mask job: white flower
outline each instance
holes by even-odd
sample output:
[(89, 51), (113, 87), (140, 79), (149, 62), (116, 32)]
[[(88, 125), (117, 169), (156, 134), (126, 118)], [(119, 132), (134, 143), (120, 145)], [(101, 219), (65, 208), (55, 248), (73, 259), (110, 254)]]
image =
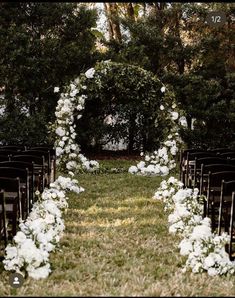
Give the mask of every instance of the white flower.
[(183, 255), (188, 255), (191, 251), (192, 253), (193, 247), (191, 241), (187, 240), (188, 239), (184, 239), (180, 242), (179, 246), (180, 250), (180, 254)]
[(211, 236), (212, 235), (211, 231), (211, 227), (209, 227), (206, 225), (199, 225), (195, 227), (194, 227), (193, 231), (191, 235), (191, 239), (199, 240), (200, 239), (205, 239), (205, 240)]
[(63, 137), (64, 136), (66, 132), (65, 131), (62, 127), (58, 127), (55, 132), (56, 132), (57, 135), (61, 137)]
[(145, 161), (148, 161), (146, 162), (150, 161), (150, 159), (149, 155), (146, 155), (145, 157)]
[(140, 169), (144, 168), (145, 166), (145, 162), (144, 161), (140, 161), (137, 165), (137, 168)]
[(129, 173), (133, 174), (138, 172), (138, 168), (135, 166), (131, 166), (128, 171)]
[(26, 240), (26, 236), (23, 232), (19, 231), (18, 231), (14, 238), (14, 240), (16, 243), (20, 243)]
[(218, 271), (214, 268), (209, 268), (208, 271), (208, 275), (213, 276), (218, 275)]
[(187, 121), (185, 116), (181, 116), (179, 119), (180, 126), (181, 124), (183, 127), (187, 127)]
[(166, 90), (165, 86), (162, 86), (164, 87), (160, 87), (162, 88), (160, 89), (163, 94)]
[(171, 111), (171, 115), (173, 120), (177, 120), (179, 116), (178, 112), (173, 111), (172, 113)]
[(54, 87), (54, 93), (58, 93), (59, 91), (59, 87)]
[(60, 147), (56, 147), (56, 156), (60, 156), (63, 152), (63, 149)]
[(160, 110), (164, 110), (165, 109), (163, 105), (160, 105)]
[(207, 269), (214, 266), (215, 264), (215, 258), (214, 260), (213, 255), (212, 253), (208, 255), (204, 260), (204, 265), (206, 269)]
[(85, 76), (88, 78), (93, 78), (95, 73), (95, 69), (93, 68), (91, 68), (85, 72)]
[(48, 276), (51, 271), (50, 266), (50, 264), (45, 264), (47, 265), (37, 268), (32, 268), (32, 269), (28, 271), (30, 277), (31, 277), (37, 280), (39, 279), (43, 279), (48, 277)]

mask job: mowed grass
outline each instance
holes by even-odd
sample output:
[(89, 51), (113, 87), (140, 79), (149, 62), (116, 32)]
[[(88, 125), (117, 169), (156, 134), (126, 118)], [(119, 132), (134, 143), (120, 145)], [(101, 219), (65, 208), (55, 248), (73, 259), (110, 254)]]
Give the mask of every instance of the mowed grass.
[[(79, 195), (70, 194), (69, 208), (65, 216), (66, 230), (61, 241), (60, 250), (50, 255), (53, 272), (47, 279), (38, 281), (28, 278), (20, 289), (12, 289), (8, 284), (9, 272), (4, 271), (2, 265), (0, 269), (0, 296), (133, 296), (235, 296), (235, 277), (210, 277), (206, 274), (181, 273), (181, 268), (185, 262), (184, 258), (180, 256), (178, 248), (179, 238), (169, 234), (167, 226), (167, 216), (164, 212), (162, 203), (151, 199), (162, 179), (158, 177), (153, 178), (136, 176), (125, 173), (104, 173), (99, 175), (89, 174), (83, 174), (78, 177), (80, 184), (85, 188), (85, 192)], [(126, 168), (136, 162), (114, 160), (116, 161), (102, 161), (103, 166), (107, 168)]]

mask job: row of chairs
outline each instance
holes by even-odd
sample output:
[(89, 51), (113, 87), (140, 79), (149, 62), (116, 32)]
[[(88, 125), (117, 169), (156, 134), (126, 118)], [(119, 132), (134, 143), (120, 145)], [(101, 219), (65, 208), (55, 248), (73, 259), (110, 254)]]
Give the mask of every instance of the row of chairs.
[[(180, 158), (180, 178), (187, 187), (191, 187), (193, 186), (193, 182), (195, 182), (195, 173), (196, 169), (200, 171), (200, 161), (197, 160), (200, 159), (204, 158), (203, 162), (208, 164), (212, 164), (215, 163), (235, 165), (235, 149), (223, 148), (217, 149), (206, 150), (196, 149), (189, 149), (181, 151)], [(205, 160), (208, 159), (208, 162)]]
[(203, 195), (204, 199), (204, 207), (203, 216), (211, 217), (212, 230), (220, 235), (224, 231), (228, 232), (230, 240), (229, 244), (226, 248), (229, 254), (231, 260), (233, 260), (235, 251), (233, 247), (235, 243), (235, 223), (234, 225), (235, 217), (234, 211), (235, 189), (235, 167), (234, 150), (227, 148), (221, 148), (221, 152), (219, 149), (214, 150), (202, 151), (198, 149), (189, 149), (181, 152), (180, 167), (180, 180), (184, 183), (184, 187), (199, 188), (199, 195)]
[(0, 200), (0, 234), (4, 240), (4, 244), (6, 245), (7, 241), (15, 235), (17, 231), (18, 225), (20, 219), (26, 219), (36, 199), (35, 194), (36, 190), (43, 192), (44, 188), (49, 186), (49, 184), (55, 180), (56, 170), (55, 149), (44, 146), (28, 148), (18, 146), (0, 146), (0, 189), (1, 193)]

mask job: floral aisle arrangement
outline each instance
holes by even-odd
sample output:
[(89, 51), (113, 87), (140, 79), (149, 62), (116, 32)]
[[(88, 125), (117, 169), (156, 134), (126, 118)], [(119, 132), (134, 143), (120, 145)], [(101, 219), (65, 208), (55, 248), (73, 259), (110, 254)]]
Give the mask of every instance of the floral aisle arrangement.
[[(49, 259), (49, 254), (56, 250), (65, 227), (62, 215), (63, 211), (68, 207), (68, 198), (66, 194), (69, 190), (78, 194), (84, 190), (73, 177), (77, 170), (84, 170), (93, 171), (99, 168), (99, 163), (93, 160), (89, 161), (85, 156), (80, 153), (80, 148), (75, 142), (76, 133), (75, 132), (74, 117), (81, 118), (80, 113), (84, 107), (84, 102), (86, 97), (82, 94), (82, 90), (86, 89), (86, 86), (81, 84), (79, 78), (67, 87), (66, 93), (61, 93), (56, 110), (57, 121), (54, 127), (57, 138), (55, 142), (57, 161), (57, 165), (65, 172), (67, 177), (60, 176), (47, 188), (41, 193), (37, 193), (38, 198), (33, 207), (27, 219), (19, 223), (19, 230), (13, 239), (12, 243), (6, 247), (6, 254), (3, 263), (6, 270), (17, 272), (35, 279), (47, 278), (51, 271)], [(85, 77), (89, 79), (93, 77), (95, 69), (91, 68), (85, 73)], [(55, 87), (54, 91), (59, 93), (59, 88)]]
[(59, 176), (54, 182), (50, 184), (50, 188), (44, 190), (42, 194), (37, 193), (38, 197), (37, 201), (33, 206), (32, 210), (26, 220), (21, 222), (19, 226), (20, 229), (14, 237), (13, 242), (6, 247), (6, 253), (5, 260), (3, 261), (5, 269), (23, 274), (25, 276), (29, 276), (35, 279), (46, 278), (49, 274), (51, 272), (49, 258), (49, 253), (56, 249), (65, 227), (62, 217), (62, 211), (66, 209), (68, 205), (66, 194), (67, 191), (72, 191), (78, 194), (84, 190), (84, 189), (78, 186), (78, 181), (69, 177), (65, 177)]
[(180, 254), (187, 257), (186, 263), (183, 269), (184, 272), (191, 269), (193, 273), (197, 273), (205, 271), (210, 275), (235, 274), (235, 261), (230, 261), (228, 253), (225, 250), (225, 246), (229, 240), (228, 234), (224, 233), (220, 236), (215, 233), (212, 233), (211, 226), (211, 222), (210, 218), (204, 218), (201, 216), (203, 209), (202, 197), (198, 196), (198, 189), (183, 189), (182, 183), (173, 177), (171, 177), (167, 180), (162, 181), (158, 189), (153, 198), (163, 201), (165, 206), (164, 209), (170, 212), (168, 217), (169, 229), (170, 233), (181, 235), (182, 239), (179, 245)]
[[(175, 157), (178, 151), (178, 147), (177, 145), (180, 141), (179, 135), (178, 132), (174, 132), (174, 133), (169, 134), (167, 139), (163, 144), (163, 146), (156, 151), (155, 151), (151, 154), (146, 154), (144, 158), (144, 161), (140, 161), (136, 166), (131, 166), (128, 171), (132, 174), (143, 175), (148, 175), (153, 176), (157, 175), (164, 176), (168, 175), (170, 171), (171, 170), (176, 167)], [(144, 153), (142, 151), (141, 156), (144, 156)]]
[(163, 201), (164, 205), (164, 210), (169, 212), (174, 210), (174, 203), (172, 198), (173, 196), (178, 190), (183, 188), (183, 183), (174, 177), (172, 176), (167, 180), (163, 180), (160, 184), (160, 185), (158, 189), (155, 193), (153, 197), (154, 199)]
[[(136, 166), (131, 166), (128, 171), (132, 174), (153, 176), (165, 176), (169, 174), (171, 170), (175, 168), (176, 166), (175, 158), (180, 146), (181, 146), (182, 142), (178, 132), (179, 128), (179, 121), (178, 123), (179, 114), (176, 110), (176, 104), (173, 102), (170, 106), (166, 102), (166, 107), (162, 105), (158, 108), (162, 111), (167, 110), (167, 117), (171, 124), (172, 128), (168, 136), (159, 149), (150, 154), (148, 153), (144, 155), (142, 151), (140, 155), (144, 157), (144, 161), (140, 161)], [(165, 93), (166, 89), (163, 85), (160, 92)]]

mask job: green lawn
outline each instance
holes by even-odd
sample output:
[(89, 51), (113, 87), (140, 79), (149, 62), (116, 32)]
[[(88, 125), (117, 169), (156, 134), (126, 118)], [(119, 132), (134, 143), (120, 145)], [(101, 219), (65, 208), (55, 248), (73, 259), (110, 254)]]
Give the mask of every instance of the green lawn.
[[(71, 194), (69, 203), (70, 207), (65, 215), (66, 230), (61, 242), (60, 250), (50, 256), (53, 270), (51, 275), (45, 280), (36, 281), (28, 278), (21, 289), (12, 289), (8, 284), (9, 273), (0, 268), (0, 296), (18, 295), (23, 296), (235, 296), (235, 277), (210, 277), (206, 274), (181, 273), (181, 269), (185, 259), (179, 255), (178, 245), (179, 239), (169, 234), (167, 227), (167, 216), (164, 212), (162, 202), (154, 201), (152, 197), (162, 178), (156, 177), (152, 178), (136, 176), (124, 173), (83, 174), (79, 176), (80, 185), (85, 188), (85, 192), (77, 196)], [(136, 162), (114, 160), (116, 161), (101, 161), (105, 168), (127, 168)]]

